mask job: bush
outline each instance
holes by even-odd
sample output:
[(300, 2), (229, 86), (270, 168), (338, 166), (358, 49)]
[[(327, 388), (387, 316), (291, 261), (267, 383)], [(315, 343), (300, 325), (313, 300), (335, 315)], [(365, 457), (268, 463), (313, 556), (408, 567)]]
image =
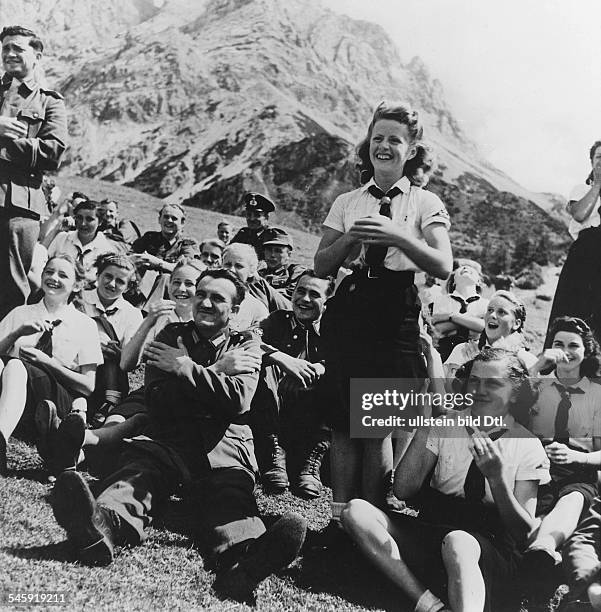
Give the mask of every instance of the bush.
[(515, 282), (516, 286), (521, 289), (535, 289), (542, 285), (544, 280), (542, 272), (542, 267), (536, 263), (532, 263), (531, 265), (521, 271)]

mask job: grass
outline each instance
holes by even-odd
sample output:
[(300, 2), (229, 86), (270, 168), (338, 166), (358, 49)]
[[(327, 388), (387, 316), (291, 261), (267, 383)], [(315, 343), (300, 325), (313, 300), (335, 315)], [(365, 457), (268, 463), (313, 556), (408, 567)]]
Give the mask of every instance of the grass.
[[(0, 481), (0, 610), (15, 609), (5, 604), (7, 593), (61, 591), (67, 593), (69, 610), (92, 608), (102, 610), (153, 610), (158, 609), (230, 611), (251, 609), (246, 606), (217, 599), (210, 589), (215, 576), (205, 569), (196, 542), (194, 506), (184, 499), (173, 497), (165, 516), (155, 522), (144, 545), (122, 551), (108, 568), (86, 568), (74, 562), (73, 552), (65, 541), (65, 533), (55, 522), (47, 498), (51, 488), (35, 450), (25, 443), (11, 439), (9, 450), (10, 475)], [(308, 543), (301, 558), (290, 568), (264, 582), (258, 592), (257, 609), (273, 611), (311, 610), (318, 612), (384, 610), (412, 610), (410, 606), (394, 588), (360, 556), (347, 540), (327, 549), (320, 542), (320, 533), (330, 520), (329, 490), (318, 500), (304, 501), (288, 493), (277, 496), (267, 496), (257, 490), (258, 504), (267, 522), (293, 509), (308, 519), (310, 528)], [(134, 219), (143, 230), (156, 228), (156, 213), (163, 202), (146, 194), (111, 183), (73, 177), (59, 177), (58, 182), (65, 196), (73, 190), (80, 190), (95, 198), (111, 197), (119, 200), (123, 216)], [(518, 292), (527, 304), (534, 351), (539, 349), (551, 303), (536, 298), (535, 292)], [(199, 240), (215, 235), (217, 221), (228, 216), (195, 208), (187, 208), (187, 234)], [(291, 230), (295, 240), (297, 261), (310, 265), (318, 240), (315, 236)], [(241, 217), (229, 217), (237, 228), (245, 224)], [(552, 273), (546, 293), (552, 292), (555, 279)], [(557, 596), (548, 608), (555, 609), (558, 600)]]

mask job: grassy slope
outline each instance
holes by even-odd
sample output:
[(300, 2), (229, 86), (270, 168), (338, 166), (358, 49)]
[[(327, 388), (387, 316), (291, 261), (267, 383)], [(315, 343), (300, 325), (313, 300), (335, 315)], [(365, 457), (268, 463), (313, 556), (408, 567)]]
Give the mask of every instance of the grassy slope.
[[(68, 592), (69, 609), (77, 610), (89, 607), (105, 610), (149, 610), (169, 608), (191, 610), (245, 610), (245, 606), (219, 601), (211, 592), (212, 574), (203, 569), (202, 559), (194, 544), (194, 534), (189, 531), (195, 520), (191, 509), (184, 501), (174, 498), (166, 517), (152, 529), (144, 546), (124, 551), (111, 567), (98, 569), (84, 568), (73, 562), (72, 552), (64, 541), (64, 532), (54, 521), (46, 497), (50, 490), (35, 451), (25, 444), (11, 440), (9, 455), (10, 476), (0, 482), (0, 594), (21, 591), (59, 590)], [(315, 611), (409, 610), (397, 592), (348, 545), (329, 550), (319, 546), (308, 548), (301, 560), (284, 573), (265, 582), (259, 590), (258, 608), (262, 610), (311, 610)], [(79, 189), (94, 197), (113, 197), (119, 200), (125, 216), (135, 219), (143, 229), (153, 229), (160, 201), (147, 195), (112, 184), (77, 178), (60, 178), (59, 183), (64, 193)], [(268, 520), (292, 508), (309, 519), (312, 541), (329, 520), (327, 497), (309, 502), (298, 499), (289, 493), (276, 497), (267, 497), (258, 492), (259, 505)], [(189, 209), (187, 229), (189, 235), (199, 238), (210, 236), (223, 215), (197, 209)], [(536, 300), (533, 292), (520, 292), (528, 304), (535, 336), (540, 337), (545, 327), (549, 303)], [(317, 237), (293, 231), (301, 261), (309, 264), (317, 242)], [(239, 227), (243, 225), (243, 219), (233, 217), (232, 221)]]

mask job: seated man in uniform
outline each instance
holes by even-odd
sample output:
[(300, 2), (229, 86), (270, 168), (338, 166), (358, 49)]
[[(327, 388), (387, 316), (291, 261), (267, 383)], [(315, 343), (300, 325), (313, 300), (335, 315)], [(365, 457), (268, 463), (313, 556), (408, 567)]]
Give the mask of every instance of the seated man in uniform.
[(240, 600), (250, 600), (257, 584), (273, 572), (286, 566), (297, 556), (305, 537), (307, 523), (298, 515), (286, 514), (267, 531), (259, 515), (254, 495), (256, 465), (250, 428), (246, 423), (246, 414), (257, 385), (260, 362), (258, 342), (229, 331), (229, 322), (245, 295), (244, 285), (226, 270), (207, 270), (198, 278), (193, 305), (193, 322), (169, 324), (146, 349), (147, 365), (145, 377), (146, 399), (150, 418), (149, 437), (139, 436), (126, 442), (116, 471), (100, 483), (96, 499), (82, 476), (76, 471), (65, 471), (58, 477), (51, 499), (54, 515), (76, 548), (80, 562), (95, 565), (109, 564), (113, 559), (113, 545), (120, 543), (138, 544), (145, 539), (145, 531), (156, 511), (180, 485), (195, 483), (202, 493), (201, 509), (206, 527), (206, 544), (213, 566), (220, 572), (214, 587), (219, 593)]
[(245, 208), (247, 227), (239, 230), (231, 240), (230, 243), (240, 243), (249, 244), (255, 248), (260, 261), (264, 259), (263, 242), (266, 232), (269, 228), (268, 220), (269, 214), (275, 211), (275, 206), (271, 200), (261, 194), (250, 192), (245, 194), (243, 199)]
[(334, 279), (318, 279), (312, 271), (307, 270), (298, 280), (292, 296), (292, 310), (277, 310), (261, 323), (263, 331), (263, 374), (252, 404), (251, 419), (258, 446), (265, 445), (265, 455), (269, 457), (263, 466), (263, 483), (269, 491), (284, 491), (289, 485), (285, 451), (280, 445), (280, 437), (285, 447), (297, 456), (297, 464), (293, 470), (297, 477), (294, 490), (301, 496), (311, 498), (319, 496), (322, 490), (320, 475), (321, 462), (330, 445), (330, 430), (325, 423), (324, 387), (321, 383), (325, 370), (320, 352), (319, 324), (328, 297), (333, 293)]
[(125, 219), (120, 219), (118, 203), (115, 200), (105, 199), (100, 202), (98, 209), (98, 215), (100, 222), (100, 229), (111, 239), (130, 245), (142, 235), (138, 227), (133, 221)]
[(195, 240), (184, 237), (185, 214), (183, 209), (178, 205), (164, 204), (159, 213), (160, 231), (149, 231), (133, 242), (132, 248), (133, 254), (139, 254), (134, 257), (137, 265), (142, 271), (151, 270), (162, 272), (171, 273), (177, 264), (188, 259), (199, 258), (200, 256), (198, 244)]
[(260, 270), (259, 273), (272, 287), (289, 299), (291, 299), (297, 281), (306, 269), (306, 267), (295, 263), (291, 263), (291, 255), (293, 248), (293, 244), (292, 237), (286, 232), (278, 228), (270, 228), (265, 232), (263, 243), (266, 267)]

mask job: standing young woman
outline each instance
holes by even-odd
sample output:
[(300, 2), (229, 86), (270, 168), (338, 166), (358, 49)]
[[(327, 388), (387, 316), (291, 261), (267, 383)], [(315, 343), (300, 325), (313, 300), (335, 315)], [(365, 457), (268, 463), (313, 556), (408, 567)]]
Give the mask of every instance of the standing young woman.
[(62, 418), (70, 412), (75, 397), (89, 395), (94, 389), (97, 366), (103, 362), (99, 338), (95, 322), (88, 316), (76, 310), (69, 300), (78, 287), (74, 261), (68, 255), (58, 255), (49, 259), (42, 273), (43, 300), (36, 304), (19, 306), (9, 313), (0, 323), (0, 354), (6, 356), (0, 361), (1, 379), (0, 408), (0, 474), (6, 471), (6, 443), (18, 425), (23, 435), (32, 436), (36, 407), (44, 400), (50, 400), (55, 404), (58, 418)]
[(572, 218), (568, 229), (575, 241), (570, 248), (559, 279), (549, 320), (545, 347), (551, 346), (552, 339), (550, 335), (552, 322), (559, 316), (569, 316), (581, 318), (590, 325), (598, 341), (601, 341), (601, 219), (599, 210), (601, 206), (600, 194), (601, 190), (601, 139), (592, 145), (589, 154), (592, 170), (584, 183), (576, 186), (570, 195), (567, 209)]
[(440, 278), (446, 278), (452, 269), (452, 254), (448, 235), (449, 217), (443, 204), (435, 194), (412, 186), (408, 178), (403, 176), (404, 164), (416, 153), (416, 141), (421, 138), (423, 129), (417, 113), (407, 105), (382, 102), (376, 109), (365, 139), (358, 148), (362, 172), (372, 176), (360, 189), (338, 196), (324, 222), (324, 233), (315, 257), (315, 272), (321, 276), (334, 275), (352, 250), (361, 248), (360, 264), (355, 271), (344, 279), (329, 302), (322, 323), (322, 336), (326, 351), (327, 370), (331, 378), (334, 403), (331, 418), (333, 429), (332, 462), (333, 516), (337, 518), (345, 502), (358, 495), (378, 505), (382, 504), (388, 484), (387, 478), (392, 468), (392, 445), (390, 437), (382, 439), (349, 439), (350, 378), (394, 378), (414, 379), (417, 389), (426, 375), (420, 348), (418, 321), (420, 306), (413, 274), (421, 270)]

